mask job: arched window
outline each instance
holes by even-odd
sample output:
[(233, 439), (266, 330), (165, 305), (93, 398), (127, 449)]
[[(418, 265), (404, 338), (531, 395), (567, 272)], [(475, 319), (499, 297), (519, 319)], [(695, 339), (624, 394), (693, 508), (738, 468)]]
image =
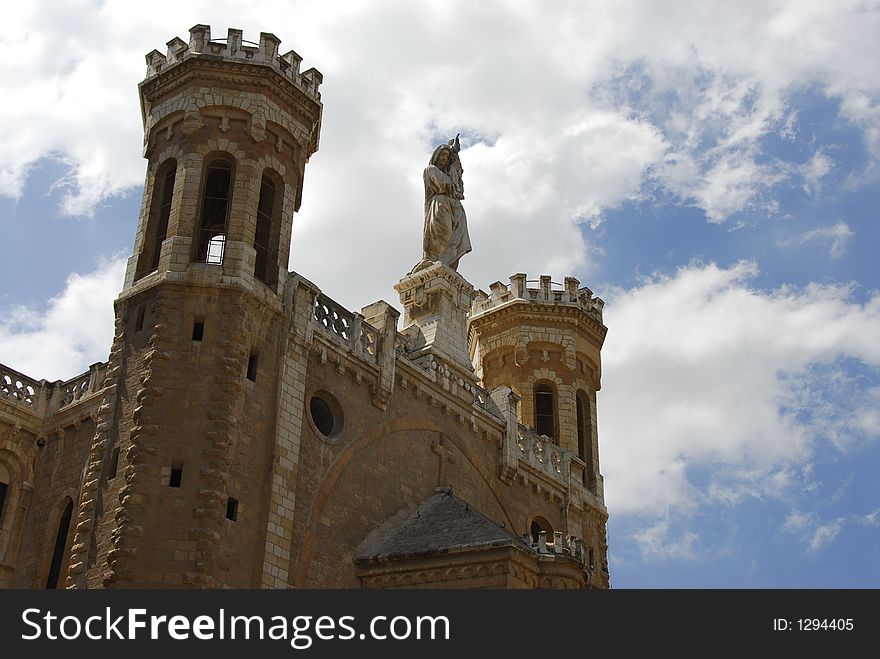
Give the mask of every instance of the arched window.
[(537, 433), (555, 439), (556, 437), (555, 429), (556, 425), (555, 420), (555, 398), (553, 386), (547, 383), (535, 384), (534, 393), (535, 429)]
[(4, 505), (8, 488), (11, 481), (11, 478), (8, 469), (0, 462), (0, 523), (1, 525), (4, 517)]
[(584, 391), (578, 390), (576, 397), (577, 435), (578, 443), (578, 457), (585, 462), (585, 466), (583, 476), (583, 483), (589, 486), (593, 479), (593, 472), (591, 419), (588, 395)]
[(138, 261), (137, 278), (142, 277), (158, 268), (162, 244), (167, 235), (168, 225), (175, 181), (177, 165), (176, 160), (172, 159), (167, 161), (159, 168), (154, 184), (152, 201), (142, 251)]
[(262, 177), (257, 212), (257, 219), (254, 244), (256, 255), (254, 274), (255, 278), (271, 286), (275, 285), (277, 278), (277, 238), (279, 230), (278, 221), (280, 202), (280, 188), (269, 174), (265, 173)]
[(232, 165), (228, 160), (216, 159), (208, 163), (205, 173), (201, 214), (196, 242), (195, 261), (218, 265), (222, 264), (226, 241), (233, 175)]
[(51, 564), (46, 586), (47, 589), (56, 589), (59, 580), (64, 556), (64, 551), (67, 541), (73, 510), (73, 502), (68, 498), (68, 502), (62, 514), (57, 532)]
[(530, 534), (534, 543), (538, 542), (539, 533), (543, 530), (546, 534), (546, 537), (552, 540), (554, 533), (551, 525), (544, 517), (536, 517), (531, 521), (530, 528)]

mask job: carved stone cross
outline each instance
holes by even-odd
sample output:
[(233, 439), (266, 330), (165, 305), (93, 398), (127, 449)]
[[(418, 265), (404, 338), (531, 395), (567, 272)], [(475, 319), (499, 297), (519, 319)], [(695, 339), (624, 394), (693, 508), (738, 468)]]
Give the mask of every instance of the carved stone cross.
[(447, 462), (451, 463), (455, 463), (455, 456), (449, 448), (445, 444), (446, 436), (441, 434), (440, 436), (432, 441), (432, 451), (436, 453), (439, 457), (438, 481), (437, 486), (440, 487), (447, 485), (446, 480), (446, 468)]

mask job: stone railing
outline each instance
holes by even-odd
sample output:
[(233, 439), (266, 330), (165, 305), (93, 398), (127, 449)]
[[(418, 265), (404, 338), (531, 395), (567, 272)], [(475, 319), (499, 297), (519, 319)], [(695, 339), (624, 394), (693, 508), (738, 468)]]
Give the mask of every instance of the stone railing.
[(516, 441), (520, 464), (525, 463), (556, 481), (561, 488), (568, 490), (571, 495), (579, 491), (581, 496), (596, 496), (603, 502), (604, 492), (601, 476), (596, 477), (596, 482), (591, 485), (586, 477), (586, 463), (574, 453), (560, 447), (548, 437), (539, 434), (528, 426), (517, 424)]
[(90, 367), (89, 371), (67, 381), (59, 384), (56, 383), (57, 390), (60, 394), (58, 401), (58, 409), (63, 409), (96, 392), (103, 388), (103, 383), (106, 373), (107, 363), (98, 363)]
[[(519, 273), (510, 277), (509, 286), (498, 281), (490, 285), (490, 294), (477, 290), (471, 309), (472, 316), (488, 311), (493, 308), (515, 300), (523, 300), (529, 302), (563, 304), (577, 306), (594, 319), (602, 323), (604, 301), (598, 297), (593, 297), (591, 289), (585, 287), (579, 288), (579, 281), (573, 277), (566, 277), (563, 284), (552, 282), (551, 277), (545, 274), (537, 280), (528, 280), (527, 275)], [(538, 284), (538, 287), (529, 287), (529, 284)]]
[(102, 390), (107, 367), (106, 363), (100, 362), (92, 365), (88, 371), (67, 381), (49, 382), (45, 380), (38, 381), (0, 364), (0, 396), (20, 406), (30, 408), (38, 415), (45, 417), (70, 407)]
[(3, 365), (0, 365), (0, 395), (8, 398), (20, 404), (31, 407), (35, 407), (38, 400), (38, 395), (44, 384)]
[(168, 42), (166, 55), (154, 49), (146, 56), (147, 66), (147, 78), (155, 75), (181, 61), (188, 55), (208, 55), (268, 65), (290, 80), (313, 98), (318, 99), (318, 89), (323, 79), (322, 75), (317, 69), (311, 68), (300, 74), (300, 64), (302, 59), (295, 51), (279, 54), (280, 39), (270, 33), (261, 32), (258, 44), (242, 39), (242, 30), (229, 28), (226, 38), (212, 38), (210, 26), (199, 24), (190, 29), (190, 37), (188, 43), (177, 37)]
[(474, 405), (486, 411), (494, 412), (496, 408), (490, 397), (489, 392), (485, 389), (474, 384), (469, 384), (474, 395)]
[(587, 565), (587, 556), (584, 551), (584, 544), (581, 538), (574, 536), (567, 536), (561, 532), (557, 531), (552, 533), (552, 541), (548, 536), (547, 531), (540, 531), (537, 535), (536, 539), (527, 534), (523, 535), (523, 541), (535, 551), (541, 554), (551, 554), (569, 556), (581, 562), (592, 571), (593, 565)]
[(362, 315), (348, 310), (324, 294), (320, 293), (315, 297), (314, 319), (319, 327), (326, 333), (341, 341), (355, 354), (368, 361), (376, 363), (378, 358), (379, 331), (364, 320)]
[(520, 460), (524, 461), (539, 470), (548, 474), (556, 480), (567, 482), (567, 473), (568, 465), (565, 459), (565, 451), (546, 436), (538, 434), (528, 426), (519, 425), (516, 439), (520, 454)]

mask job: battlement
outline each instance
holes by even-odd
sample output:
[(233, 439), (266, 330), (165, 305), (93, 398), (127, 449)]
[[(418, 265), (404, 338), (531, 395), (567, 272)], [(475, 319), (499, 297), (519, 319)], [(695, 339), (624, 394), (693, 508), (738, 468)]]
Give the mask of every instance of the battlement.
[(226, 38), (212, 38), (210, 25), (198, 24), (189, 30), (190, 38), (188, 43), (177, 37), (167, 42), (166, 55), (155, 49), (146, 55), (147, 70), (146, 77), (148, 79), (165, 71), (185, 60), (194, 57), (204, 57), (269, 66), (293, 83), (314, 99), (319, 100), (320, 96), (318, 89), (323, 80), (322, 74), (316, 69), (312, 68), (300, 73), (301, 58), (293, 49), (283, 54), (279, 54), (280, 39), (271, 33), (261, 32), (258, 43), (244, 40), (242, 30), (230, 28)]
[[(588, 315), (599, 322), (603, 322), (604, 301), (598, 297), (593, 297), (591, 289), (584, 287), (579, 288), (579, 280), (573, 277), (565, 277), (563, 285), (552, 281), (550, 275), (543, 275), (537, 280), (528, 280), (526, 274), (519, 273), (511, 276), (509, 286), (499, 281), (490, 285), (490, 294), (477, 290), (471, 306), (471, 317), (484, 313), (507, 304), (522, 301), (533, 303), (578, 306)], [(531, 288), (528, 284), (538, 284), (538, 288)]]

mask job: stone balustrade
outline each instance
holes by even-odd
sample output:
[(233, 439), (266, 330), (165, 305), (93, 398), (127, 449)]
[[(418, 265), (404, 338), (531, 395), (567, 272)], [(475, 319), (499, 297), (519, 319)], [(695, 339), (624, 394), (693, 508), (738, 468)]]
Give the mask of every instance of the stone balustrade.
[(35, 380), (0, 363), (0, 396), (17, 406), (28, 408), (44, 418), (74, 405), (81, 400), (88, 398), (102, 390), (108, 364), (100, 362), (92, 365), (88, 371), (67, 381), (49, 382), (45, 380)]
[(242, 30), (230, 28), (226, 38), (212, 38), (210, 26), (199, 24), (190, 29), (190, 38), (188, 43), (177, 37), (168, 42), (166, 55), (154, 50), (146, 55), (147, 69), (146, 78), (154, 76), (189, 57), (196, 56), (210, 56), (270, 66), (314, 99), (319, 99), (319, 87), (323, 79), (322, 75), (317, 69), (311, 68), (300, 74), (300, 64), (302, 59), (293, 49), (284, 54), (279, 54), (280, 39), (271, 33), (261, 32), (258, 44), (244, 40)]
[(34, 407), (39, 399), (38, 394), (42, 391), (43, 382), (37, 381), (8, 367), (0, 364), (0, 394), (6, 397), (10, 400), (18, 404), (30, 407)]
[(555, 481), (564, 489), (569, 489), (576, 483), (582, 483), (584, 479), (585, 463), (575, 454), (557, 445), (548, 437), (539, 434), (531, 428), (521, 424), (517, 424), (516, 443), (519, 450), (519, 457), (520, 463), (525, 463), (548, 476)]
[(376, 363), (378, 359), (379, 331), (364, 320), (362, 315), (348, 310), (341, 305), (322, 293), (318, 293), (315, 298), (314, 318), (318, 327), (328, 334), (343, 342), (352, 352), (369, 362)]
[[(471, 307), (471, 317), (502, 305), (519, 300), (538, 303), (562, 304), (576, 306), (602, 324), (604, 301), (598, 297), (593, 297), (592, 292), (589, 288), (579, 286), (579, 280), (573, 277), (565, 277), (563, 285), (553, 281), (549, 275), (542, 275), (538, 280), (528, 280), (527, 275), (520, 273), (511, 276), (509, 285), (499, 282), (491, 283), (489, 295), (482, 290), (477, 291)], [(537, 284), (537, 287), (530, 287), (529, 284)]]

